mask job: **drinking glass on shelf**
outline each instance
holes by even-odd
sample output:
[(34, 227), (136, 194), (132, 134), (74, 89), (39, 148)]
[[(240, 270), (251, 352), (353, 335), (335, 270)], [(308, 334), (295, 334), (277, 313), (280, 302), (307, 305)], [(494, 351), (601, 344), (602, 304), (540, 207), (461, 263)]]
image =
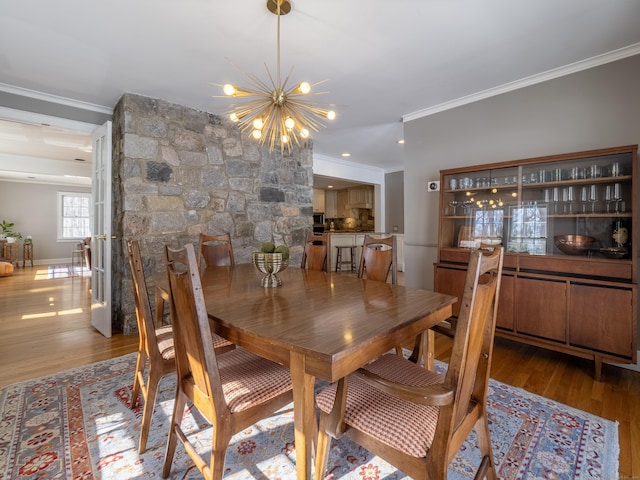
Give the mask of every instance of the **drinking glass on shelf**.
[(554, 203), (553, 210), (554, 213), (558, 213), (558, 204), (560, 201), (560, 191), (559, 187), (553, 187), (552, 192), (552, 202)]
[(598, 200), (597, 189), (597, 185), (593, 184), (589, 186), (589, 201), (592, 205), (592, 213), (595, 213), (595, 204)]
[(613, 186), (612, 199), (613, 202), (615, 202), (615, 213), (619, 213), (619, 204), (622, 200), (621, 191), (621, 184), (616, 182)]
[(474, 203), (474, 201), (469, 199), (468, 199), (461, 201), (461, 204), (465, 211), (465, 214), (469, 214), (470, 212), (470, 208)]
[(613, 201), (612, 196), (612, 186), (609, 184), (605, 186), (604, 196), (604, 200), (606, 205), (606, 213), (610, 213), (610, 203)]
[(589, 201), (589, 190), (587, 186), (582, 186), (580, 192), (580, 202), (582, 205), (582, 213), (586, 213), (586, 206)]
[(453, 216), (455, 216), (457, 207), (458, 206), (460, 205), (460, 201), (454, 200), (448, 202), (448, 205), (453, 208)]
[(562, 194), (563, 196), (564, 209), (563, 212), (565, 213), (572, 214), (572, 206), (575, 199), (574, 190), (574, 186), (570, 186), (563, 188)]

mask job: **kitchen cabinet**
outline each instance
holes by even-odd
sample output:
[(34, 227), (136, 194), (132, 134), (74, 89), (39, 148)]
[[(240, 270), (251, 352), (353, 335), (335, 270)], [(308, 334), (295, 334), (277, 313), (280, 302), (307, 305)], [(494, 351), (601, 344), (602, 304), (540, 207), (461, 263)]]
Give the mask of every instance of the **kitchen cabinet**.
[(346, 207), (348, 200), (348, 189), (342, 189), (337, 191), (337, 218), (346, 218)]
[(325, 205), (325, 190), (317, 188), (313, 188), (313, 213), (324, 213)]
[[(496, 335), (594, 360), (596, 378), (600, 377), (602, 360), (617, 363), (637, 363), (637, 247), (638, 230), (637, 207), (637, 145), (627, 146), (442, 170), (440, 178), (438, 253), (435, 268), (435, 290), (461, 297), (465, 271), (471, 249), (503, 245), (505, 249), (503, 281), (498, 312)], [(558, 248), (558, 236), (581, 235), (591, 237), (592, 243), (572, 251)]]
[(347, 208), (373, 208), (373, 187), (369, 186), (362, 186), (364, 187), (349, 188), (348, 191)]
[(326, 190), (324, 194), (325, 194), (325, 218), (330, 219), (334, 218), (338, 218), (337, 196), (337, 191), (331, 190)]

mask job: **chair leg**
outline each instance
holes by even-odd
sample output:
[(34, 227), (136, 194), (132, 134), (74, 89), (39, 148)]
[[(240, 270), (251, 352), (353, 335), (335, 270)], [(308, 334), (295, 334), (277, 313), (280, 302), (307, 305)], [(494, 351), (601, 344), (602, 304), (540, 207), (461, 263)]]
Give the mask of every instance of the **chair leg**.
[(136, 366), (134, 374), (134, 381), (132, 391), (132, 395), (131, 399), (130, 408), (133, 409), (137, 406), (141, 387), (143, 384), (143, 380), (142, 380), (144, 372), (147, 357), (146, 352), (143, 345), (141, 344), (138, 351)]
[(475, 478), (486, 478), (489, 480), (497, 480), (497, 473), (495, 469), (495, 464), (491, 444), (487, 418), (486, 413), (478, 419), (474, 428), (477, 437), (480, 453), (482, 457), (482, 461), (477, 474)]
[(152, 418), (155, 406), (155, 401), (160, 381), (163, 376), (159, 373), (150, 365), (147, 383), (147, 390), (143, 412), (142, 425), (139, 446), (138, 452), (141, 454), (146, 451), (146, 446)]
[(214, 429), (212, 440), (212, 448), (210, 462), (210, 472), (212, 480), (222, 480), (224, 472), (224, 464), (226, 452), (231, 436), (228, 424), (224, 424), (218, 423)]
[(331, 437), (326, 432), (326, 414), (322, 413), (321, 412), (319, 428), (317, 439), (315, 465), (315, 479), (323, 479), (328, 459), (330, 448)]
[(178, 437), (178, 431), (180, 428), (186, 402), (186, 396), (178, 388), (176, 392), (176, 396), (169, 433), (165, 455), (165, 457), (162, 474), (162, 478), (167, 478), (170, 473)]

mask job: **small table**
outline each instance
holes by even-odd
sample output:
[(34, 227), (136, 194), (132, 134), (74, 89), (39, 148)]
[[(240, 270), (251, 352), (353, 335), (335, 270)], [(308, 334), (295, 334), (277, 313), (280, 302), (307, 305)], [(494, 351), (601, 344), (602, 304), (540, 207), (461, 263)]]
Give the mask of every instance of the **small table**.
[(23, 268), (25, 267), (25, 263), (26, 261), (30, 261), (32, 268), (33, 266), (33, 246), (32, 242), (24, 242), (23, 245)]
[(18, 267), (19, 257), (19, 246), (17, 242), (4, 242), (3, 256), (8, 263), (15, 264), (16, 269)]

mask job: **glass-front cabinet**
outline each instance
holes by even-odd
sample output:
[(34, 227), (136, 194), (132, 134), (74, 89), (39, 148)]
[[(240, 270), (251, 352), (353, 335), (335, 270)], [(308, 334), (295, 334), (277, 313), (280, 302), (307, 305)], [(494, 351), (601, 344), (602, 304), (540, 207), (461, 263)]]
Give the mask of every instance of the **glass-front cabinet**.
[[(471, 249), (491, 248), (501, 244), (505, 249), (505, 280), (501, 296), (504, 300), (498, 316), (498, 334), (595, 359), (597, 377), (602, 359), (635, 362), (637, 257), (636, 250), (638, 227), (636, 205), (637, 149), (636, 145), (443, 170), (441, 174), (438, 260), (436, 267), (436, 289), (459, 295), (460, 279), (451, 280), (457, 270), (463, 272)], [(624, 305), (626, 317), (623, 327), (613, 327), (600, 319), (589, 320), (589, 311), (580, 308), (580, 318), (575, 318), (576, 297), (588, 290), (591, 304), (595, 293), (600, 293), (603, 304), (620, 294), (629, 296), (629, 308)], [(526, 292), (539, 292), (542, 298), (519, 298)], [(616, 335), (625, 334), (625, 340), (608, 338), (614, 330)], [(556, 291), (553, 302), (545, 301), (544, 296)], [(557, 311), (549, 312), (549, 305), (559, 304)], [(552, 325), (545, 320), (550, 314), (555, 320)], [(559, 317), (565, 319), (561, 325), (556, 322)], [(605, 336), (607, 340), (597, 344)]]

